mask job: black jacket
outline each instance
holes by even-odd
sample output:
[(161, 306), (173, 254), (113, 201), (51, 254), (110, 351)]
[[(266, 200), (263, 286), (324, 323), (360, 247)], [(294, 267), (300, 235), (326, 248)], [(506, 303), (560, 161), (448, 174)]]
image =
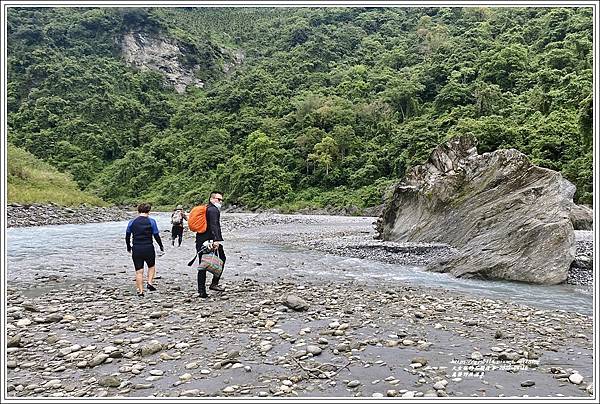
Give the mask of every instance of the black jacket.
[(207, 222), (207, 230), (203, 233), (196, 233), (196, 245), (197, 249), (201, 247), (204, 242), (208, 240), (219, 241), (223, 241), (221, 232), (220, 219), (220, 212), (218, 208), (209, 202), (207, 206), (206, 216)]

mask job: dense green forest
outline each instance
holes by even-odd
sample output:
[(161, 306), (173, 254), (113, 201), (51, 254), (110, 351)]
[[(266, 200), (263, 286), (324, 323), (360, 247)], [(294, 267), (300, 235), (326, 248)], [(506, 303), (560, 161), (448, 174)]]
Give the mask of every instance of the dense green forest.
[[(73, 176), (80, 188), (113, 203), (135, 203), (144, 199), (157, 204), (191, 203), (205, 198), (211, 189), (223, 190), (228, 203), (251, 207), (278, 207), (288, 211), (304, 207), (349, 206), (365, 207), (379, 204), (385, 188), (402, 177), (408, 168), (424, 162), (433, 148), (446, 139), (469, 132), (479, 139), (479, 153), (512, 147), (526, 153), (535, 164), (557, 170), (577, 186), (576, 201), (591, 204), (593, 179), (592, 136), (593, 25), (591, 8), (510, 8), (8, 8), (8, 141)], [(185, 51), (181, 63), (198, 66), (194, 74), (206, 84), (201, 88), (191, 87), (183, 94), (176, 93), (160, 72), (129, 67), (122, 58), (120, 42), (127, 32), (139, 32), (176, 40)], [(234, 51), (244, 55), (243, 62), (233, 64)]]

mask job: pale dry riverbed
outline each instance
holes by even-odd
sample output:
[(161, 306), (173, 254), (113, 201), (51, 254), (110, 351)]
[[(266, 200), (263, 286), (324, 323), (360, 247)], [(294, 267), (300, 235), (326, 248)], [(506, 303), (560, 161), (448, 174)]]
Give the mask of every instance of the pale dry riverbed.
[[(222, 282), (228, 290), (200, 301), (196, 296), (195, 269), (185, 266), (193, 254), (193, 241), (187, 232), (182, 248), (170, 247), (167, 215), (157, 215), (167, 252), (158, 259), (158, 292), (147, 292), (143, 299), (134, 295), (132, 265), (123, 245), (124, 222), (8, 229), (7, 310), (7, 360), (6, 381), (10, 397), (155, 397), (170, 396), (199, 397), (215, 396), (306, 397), (418, 397), (422, 396), (481, 397), (590, 397), (593, 381), (593, 323), (590, 294), (567, 285), (547, 289), (530, 285), (455, 279), (443, 274), (424, 273), (420, 267), (438, 255), (453, 253), (447, 246), (385, 244), (372, 239), (372, 218), (229, 214), (223, 216), (227, 263)], [(30, 238), (43, 241), (41, 247), (28, 249)]]

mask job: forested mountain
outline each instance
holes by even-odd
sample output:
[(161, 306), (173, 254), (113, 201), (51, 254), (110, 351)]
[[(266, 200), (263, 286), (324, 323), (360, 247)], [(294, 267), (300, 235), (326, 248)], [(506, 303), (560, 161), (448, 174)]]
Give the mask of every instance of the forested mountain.
[[(593, 29), (591, 8), (508, 8), (126, 8), (10, 8), (8, 14), (8, 140), (73, 176), (80, 187), (116, 204), (146, 200), (160, 204), (189, 203), (204, 197), (214, 188), (223, 190), (228, 202), (250, 207), (369, 206), (379, 204), (383, 190), (409, 168), (424, 161), (434, 146), (458, 134), (471, 133), (478, 137), (480, 153), (511, 146), (527, 154), (535, 164), (558, 170), (577, 186), (576, 200), (580, 203), (592, 202), (592, 129)], [(153, 41), (158, 49), (181, 49), (168, 63), (191, 73), (199, 83), (179, 92), (164, 76), (173, 69), (141, 68), (124, 56), (124, 38), (135, 38), (138, 54), (148, 54), (144, 47)]]

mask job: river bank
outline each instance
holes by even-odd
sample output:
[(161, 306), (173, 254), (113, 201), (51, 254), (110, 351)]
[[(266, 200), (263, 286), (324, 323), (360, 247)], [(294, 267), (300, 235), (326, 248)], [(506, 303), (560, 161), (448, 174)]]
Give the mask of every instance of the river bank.
[[(262, 397), (419, 397), (423, 396), (478, 397), (590, 397), (593, 391), (593, 319), (571, 304), (552, 310), (443, 288), (392, 283), (369, 276), (350, 279), (342, 275), (364, 260), (349, 258), (357, 245), (381, 242), (372, 239), (371, 218), (353, 218), (270, 215), (231, 215), (222, 216), (227, 243), (228, 260), (224, 282), (226, 293), (210, 293), (208, 300), (198, 299), (195, 290), (195, 270), (185, 266), (194, 241), (187, 231), (182, 248), (170, 247), (164, 225), (167, 217), (158, 217), (167, 251), (157, 262), (161, 279), (156, 280), (157, 292), (147, 292), (144, 298), (135, 297), (130, 259), (123, 253), (119, 259), (113, 249), (124, 250), (121, 233), (101, 254), (114, 257), (103, 273), (56, 271), (60, 275), (18, 279), (9, 274), (7, 305), (8, 395), (15, 397), (215, 397), (257, 396)], [(423, 245), (389, 256), (422, 263), (438, 253), (452, 253), (443, 246)], [(276, 242), (298, 252), (291, 255), (266, 248)], [(383, 248), (365, 250), (372, 255), (387, 251)], [(320, 263), (332, 253), (340, 254)]]
[(50, 205), (33, 204), (29, 205), (15, 204), (8, 204), (7, 209), (7, 227), (45, 226), (50, 225), (71, 224), (94, 223), (112, 221), (129, 220), (132, 216), (132, 211), (123, 208), (115, 207), (101, 207), (84, 205), (68, 207), (50, 204)]

